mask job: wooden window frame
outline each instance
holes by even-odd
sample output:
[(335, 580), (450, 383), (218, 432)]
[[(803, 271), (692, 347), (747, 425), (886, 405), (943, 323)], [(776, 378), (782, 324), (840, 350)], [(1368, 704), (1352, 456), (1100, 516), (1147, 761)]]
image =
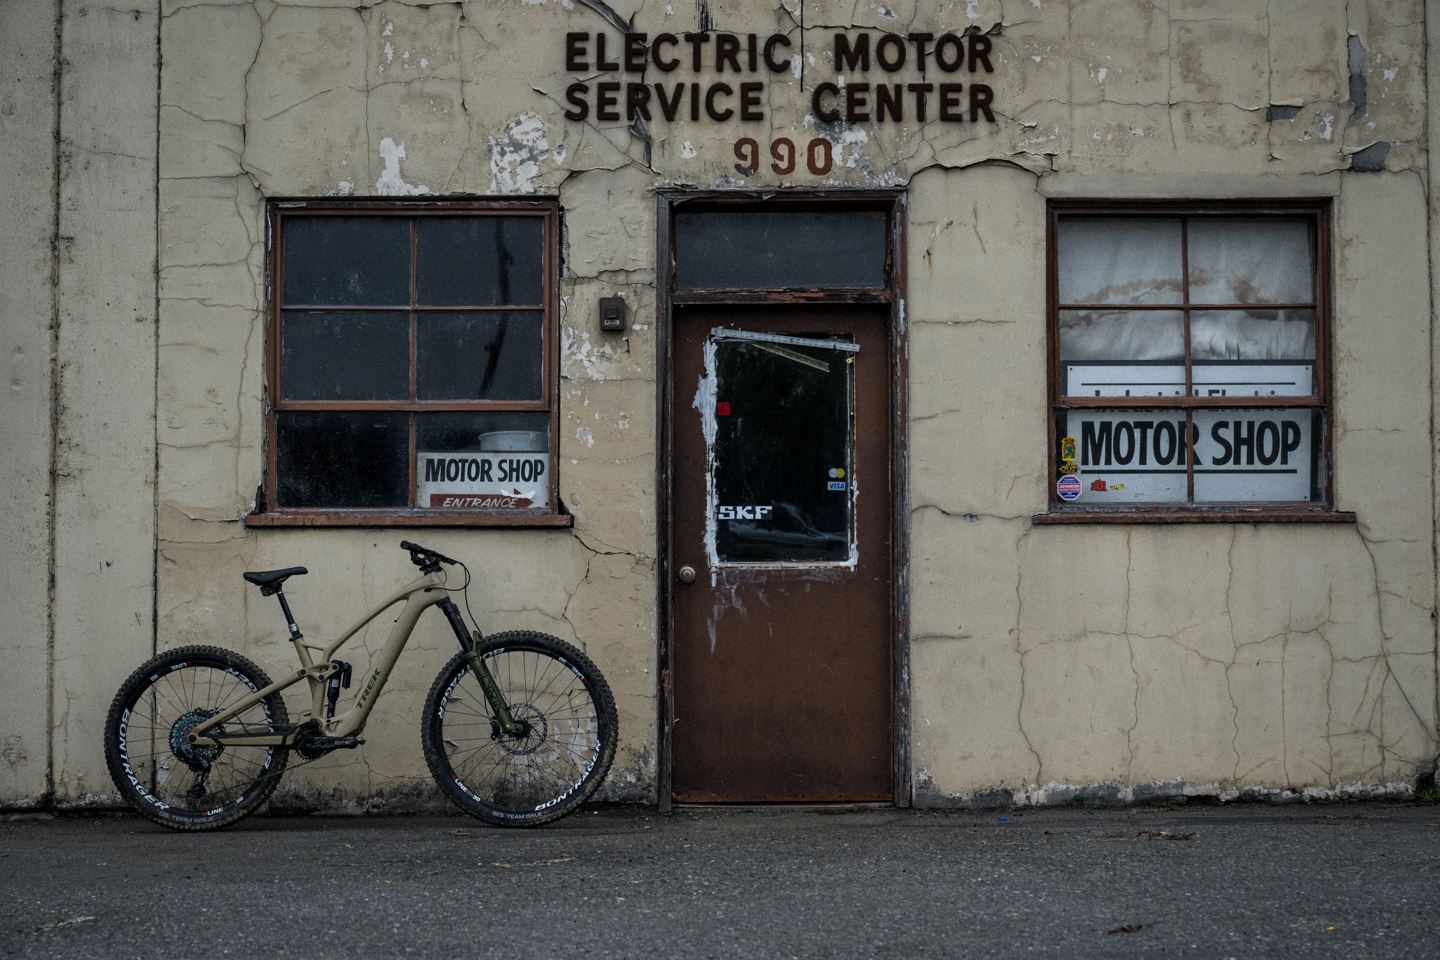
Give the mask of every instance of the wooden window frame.
[[(1334, 509), (1333, 439), (1334, 403), (1331, 355), (1333, 312), (1331, 249), (1332, 204), (1328, 198), (1287, 200), (1133, 201), (1052, 200), (1047, 203), (1046, 293), (1047, 328), (1047, 440), (1048, 512), (1032, 517), (1038, 524), (1113, 523), (1254, 522), (1354, 522), (1355, 514)], [(1322, 411), (1324, 426), (1320, 442), (1323, 461), (1323, 496), (1320, 501), (1194, 503), (1194, 464), (1187, 465), (1187, 502), (1103, 504), (1060, 501), (1055, 489), (1060, 473), (1056, 419), (1065, 410), (1176, 409), (1190, 415), (1202, 410), (1231, 409), (1305, 409)], [(1315, 241), (1312, 302), (1264, 304), (1266, 308), (1314, 310), (1315, 350), (1314, 394), (1300, 397), (1195, 397), (1190, 387), (1193, 370), (1190, 331), (1192, 305), (1189, 292), (1187, 228), (1189, 220), (1215, 217), (1307, 217), (1313, 225)], [(1062, 387), (1063, 370), (1059, 346), (1060, 309), (1084, 309), (1094, 304), (1061, 304), (1059, 297), (1058, 227), (1061, 219), (1078, 217), (1112, 219), (1141, 217), (1180, 222), (1182, 242), (1182, 301), (1171, 304), (1104, 304), (1105, 309), (1168, 310), (1182, 312), (1186, 387), (1183, 397), (1065, 397)], [(1257, 305), (1206, 303), (1197, 307), (1205, 309), (1250, 309)]]
[[(568, 527), (574, 521), (559, 501), (559, 330), (558, 303), (559, 245), (559, 204), (553, 199), (526, 201), (356, 201), (271, 199), (266, 205), (267, 285), (264, 476), (264, 505), (243, 519), (248, 527), (302, 526), (439, 527), (447, 526)], [(282, 345), (283, 238), (286, 220), (304, 217), (344, 217), (349, 216), (383, 216), (410, 219), (410, 303), (403, 309), (410, 314), (410, 393), (415, 394), (417, 316), (422, 312), (468, 312), (535, 311), (536, 306), (495, 305), (420, 307), (416, 300), (416, 224), (420, 218), (442, 216), (523, 216), (541, 219), (543, 226), (542, 259), (541, 399), (524, 401), (474, 400), (317, 401), (281, 399)], [(277, 415), (288, 411), (386, 411), (410, 413), (408, 463), (410, 499), (414, 499), (416, 460), (416, 414), (428, 412), (532, 412), (549, 414), (549, 510), (496, 512), (436, 510), (411, 506), (378, 508), (286, 508), (277, 506), (278, 468)], [(346, 310), (379, 310), (381, 306), (347, 305)]]

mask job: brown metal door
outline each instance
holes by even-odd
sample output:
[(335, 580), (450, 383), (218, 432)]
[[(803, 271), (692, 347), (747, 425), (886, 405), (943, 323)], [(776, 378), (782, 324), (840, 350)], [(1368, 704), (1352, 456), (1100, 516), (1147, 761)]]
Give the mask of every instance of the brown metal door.
[(890, 362), (884, 310), (862, 306), (837, 307), (725, 307), (675, 311), (672, 366), (672, 524), (671, 757), (673, 799), (692, 802), (828, 801), (888, 800), (892, 797), (893, 701), (891, 602)]

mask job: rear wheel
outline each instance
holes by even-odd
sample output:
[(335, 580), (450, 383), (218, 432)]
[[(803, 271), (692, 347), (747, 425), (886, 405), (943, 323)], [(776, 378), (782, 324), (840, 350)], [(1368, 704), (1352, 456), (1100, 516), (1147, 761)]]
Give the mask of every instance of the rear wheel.
[(599, 670), (581, 651), (554, 637), (524, 630), (494, 635), (481, 642), (478, 651), (516, 720), (525, 723), (523, 734), (504, 734), (464, 652), (454, 656), (439, 674), (427, 698), (422, 723), (422, 738), (426, 761), (440, 788), (463, 810), (494, 825), (533, 826), (559, 819), (582, 804), (604, 780), (614, 756), (619, 726), (613, 696)]
[[(196, 746), (187, 741), (191, 729), (272, 683), (259, 666), (231, 651), (205, 645), (173, 649), (141, 665), (122, 685), (111, 706), (105, 729), (105, 754), (109, 771), (120, 793), (142, 816), (179, 831), (215, 829), (234, 822), (263, 805), (275, 788), (287, 762), (287, 750), (273, 746)], [(288, 726), (288, 714), (281, 696), (275, 692), (215, 729), (233, 732), (268, 733)]]

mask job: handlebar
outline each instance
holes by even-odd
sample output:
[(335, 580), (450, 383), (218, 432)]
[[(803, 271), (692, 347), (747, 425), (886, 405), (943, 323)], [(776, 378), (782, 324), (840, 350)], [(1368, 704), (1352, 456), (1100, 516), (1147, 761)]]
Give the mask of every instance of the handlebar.
[(441, 554), (434, 550), (409, 541), (401, 541), (400, 547), (410, 552), (412, 563), (422, 568), (437, 561), (452, 565), (458, 565), (458, 561)]

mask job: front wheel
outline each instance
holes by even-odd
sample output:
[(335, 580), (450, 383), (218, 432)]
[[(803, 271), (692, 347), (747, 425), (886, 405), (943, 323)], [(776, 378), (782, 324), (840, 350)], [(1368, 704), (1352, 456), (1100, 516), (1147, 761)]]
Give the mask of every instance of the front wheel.
[(494, 825), (533, 826), (553, 821), (573, 811), (595, 791), (609, 770), (616, 748), (618, 721), (612, 693), (597, 667), (578, 649), (550, 635), (518, 630), (485, 638), (477, 649), (523, 732), (517, 735), (504, 733), (465, 653), (459, 653), (446, 664), (429, 691), (422, 721), (423, 749), (430, 771), (443, 791), (460, 809)]

